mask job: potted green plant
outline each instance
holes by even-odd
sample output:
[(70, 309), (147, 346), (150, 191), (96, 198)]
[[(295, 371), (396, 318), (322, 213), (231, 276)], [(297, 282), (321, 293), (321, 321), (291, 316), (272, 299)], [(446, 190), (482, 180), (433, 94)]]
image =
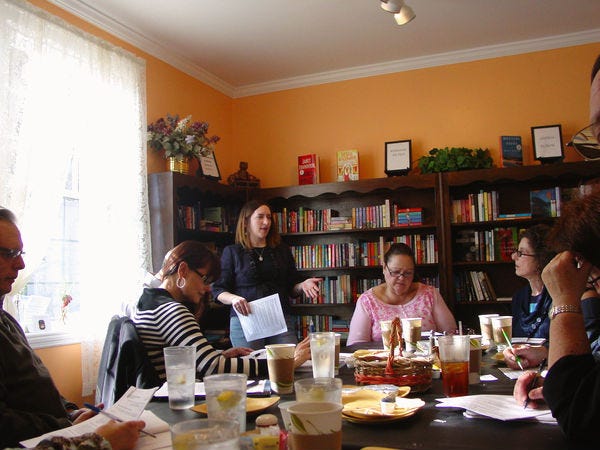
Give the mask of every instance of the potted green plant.
[(494, 165), (488, 149), (470, 149), (463, 147), (454, 147), (450, 148), (446, 147), (442, 149), (434, 148), (430, 150), (428, 156), (422, 156), (417, 162), (419, 168), (422, 174), (429, 173), (475, 169), (490, 168)]
[(164, 154), (167, 159), (167, 166), (169, 170), (189, 174), (189, 160), (193, 157), (207, 156), (214, 149), (214, 145), (221, 139), (217, 136), (207, 137), (209, 124), (206, 122), (192, 122), (191, 114), (180, 120), (178, 115), (173, 115), (167, 114), (167, 118), (161, 118), (154, 122), (148, 125), (148, 130), (147, 141), (152, 148), (158, 151), (164, 150)]

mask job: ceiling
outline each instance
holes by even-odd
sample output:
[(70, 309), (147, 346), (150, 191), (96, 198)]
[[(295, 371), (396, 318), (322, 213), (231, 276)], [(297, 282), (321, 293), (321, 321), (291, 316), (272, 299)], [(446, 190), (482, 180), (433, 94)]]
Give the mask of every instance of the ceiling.
[(416, 14), (416, 19), (404, 26), (397, 26), (392, 14), (380, 9), (380, 0), (49, 0), (53, 3), (125, 40), (232, 97), (239, 97), (297, 87), (426, 67), (596, 42), (600, 42), (600, 0), (405, 0)]

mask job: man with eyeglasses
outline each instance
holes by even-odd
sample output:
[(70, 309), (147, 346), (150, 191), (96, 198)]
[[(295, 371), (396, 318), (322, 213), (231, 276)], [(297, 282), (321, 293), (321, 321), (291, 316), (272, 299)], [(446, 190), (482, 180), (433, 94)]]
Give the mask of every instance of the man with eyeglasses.
[[(17, 447), (20, 441), (72, 425), (71, 421), (80, 422), (96, 414), (86, 409), (78, 410), (76, 405), (65, 402), (60, 395), (47, 369), (31, 348), (18, 322), (2, 308), (5, 295), (10, 292), (20, 270), (25, 267), (23, 256), (23, 245), (14, 214), (7, 209), (0, 207), (0, 448)], [(117, 424), (112, 422), (97, 429), (97, 434), (88, 434), (73, 439), (72, 445), (85, 444), (89, 448), (100, 448), (107, 445), (105, 439), (111, 443), (114, 450), (133, 447), (137, 438), (138, 430), (144, 427), (144, 422), (133, 421)], [(55, 442), (47, 444), (49, 449)]]

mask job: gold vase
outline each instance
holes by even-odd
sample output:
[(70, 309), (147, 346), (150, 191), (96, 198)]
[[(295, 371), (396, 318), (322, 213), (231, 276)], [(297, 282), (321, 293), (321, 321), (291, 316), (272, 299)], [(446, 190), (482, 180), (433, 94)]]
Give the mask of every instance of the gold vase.
[(168, 157), (166, 161), (167, 161), (167, 168), (169, 171), (181, 173), (186, 175), (190, 175), (190, 158), (186, 157), (182, 159), (175, 157)]

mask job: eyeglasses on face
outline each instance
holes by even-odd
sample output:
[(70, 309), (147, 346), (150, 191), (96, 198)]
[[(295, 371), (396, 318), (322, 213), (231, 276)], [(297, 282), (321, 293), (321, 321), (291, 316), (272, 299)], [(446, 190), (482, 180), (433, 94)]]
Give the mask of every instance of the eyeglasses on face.
[(575, 134), (567, 146), (573, 147), (585, 160), (593, 160), (600, 159), (600, 145), (597, 137), (600, 133), (600, 122), (597, 122), (584, 128)]
[(200, 277), (204, 285), (209, 285), (213, 283), (212, 277), (211, 279), (208, 275), (205, 275), (201, 273), (197, 270), (195, 269), (190, 269), (194, 272)]
[(18, 249), (13, 249), (2, 247), (0, 247), (0, 255), (4, 257), (6, 259), (15, 259), (25, 254), (24, 250)]
[(536, 256), (535, 254), (531, 254), (525, 253), (520, 250), (517, 250), (513, 251), (513, 254), (516, 254), (519, 258), (525, 256), (532, 257)]
[(414, 271), (391, 271), (387, 265), (385, 266), (390, 276), (394, 278), (403, 278), (405, 279), (410, 278), (414, 276)]

